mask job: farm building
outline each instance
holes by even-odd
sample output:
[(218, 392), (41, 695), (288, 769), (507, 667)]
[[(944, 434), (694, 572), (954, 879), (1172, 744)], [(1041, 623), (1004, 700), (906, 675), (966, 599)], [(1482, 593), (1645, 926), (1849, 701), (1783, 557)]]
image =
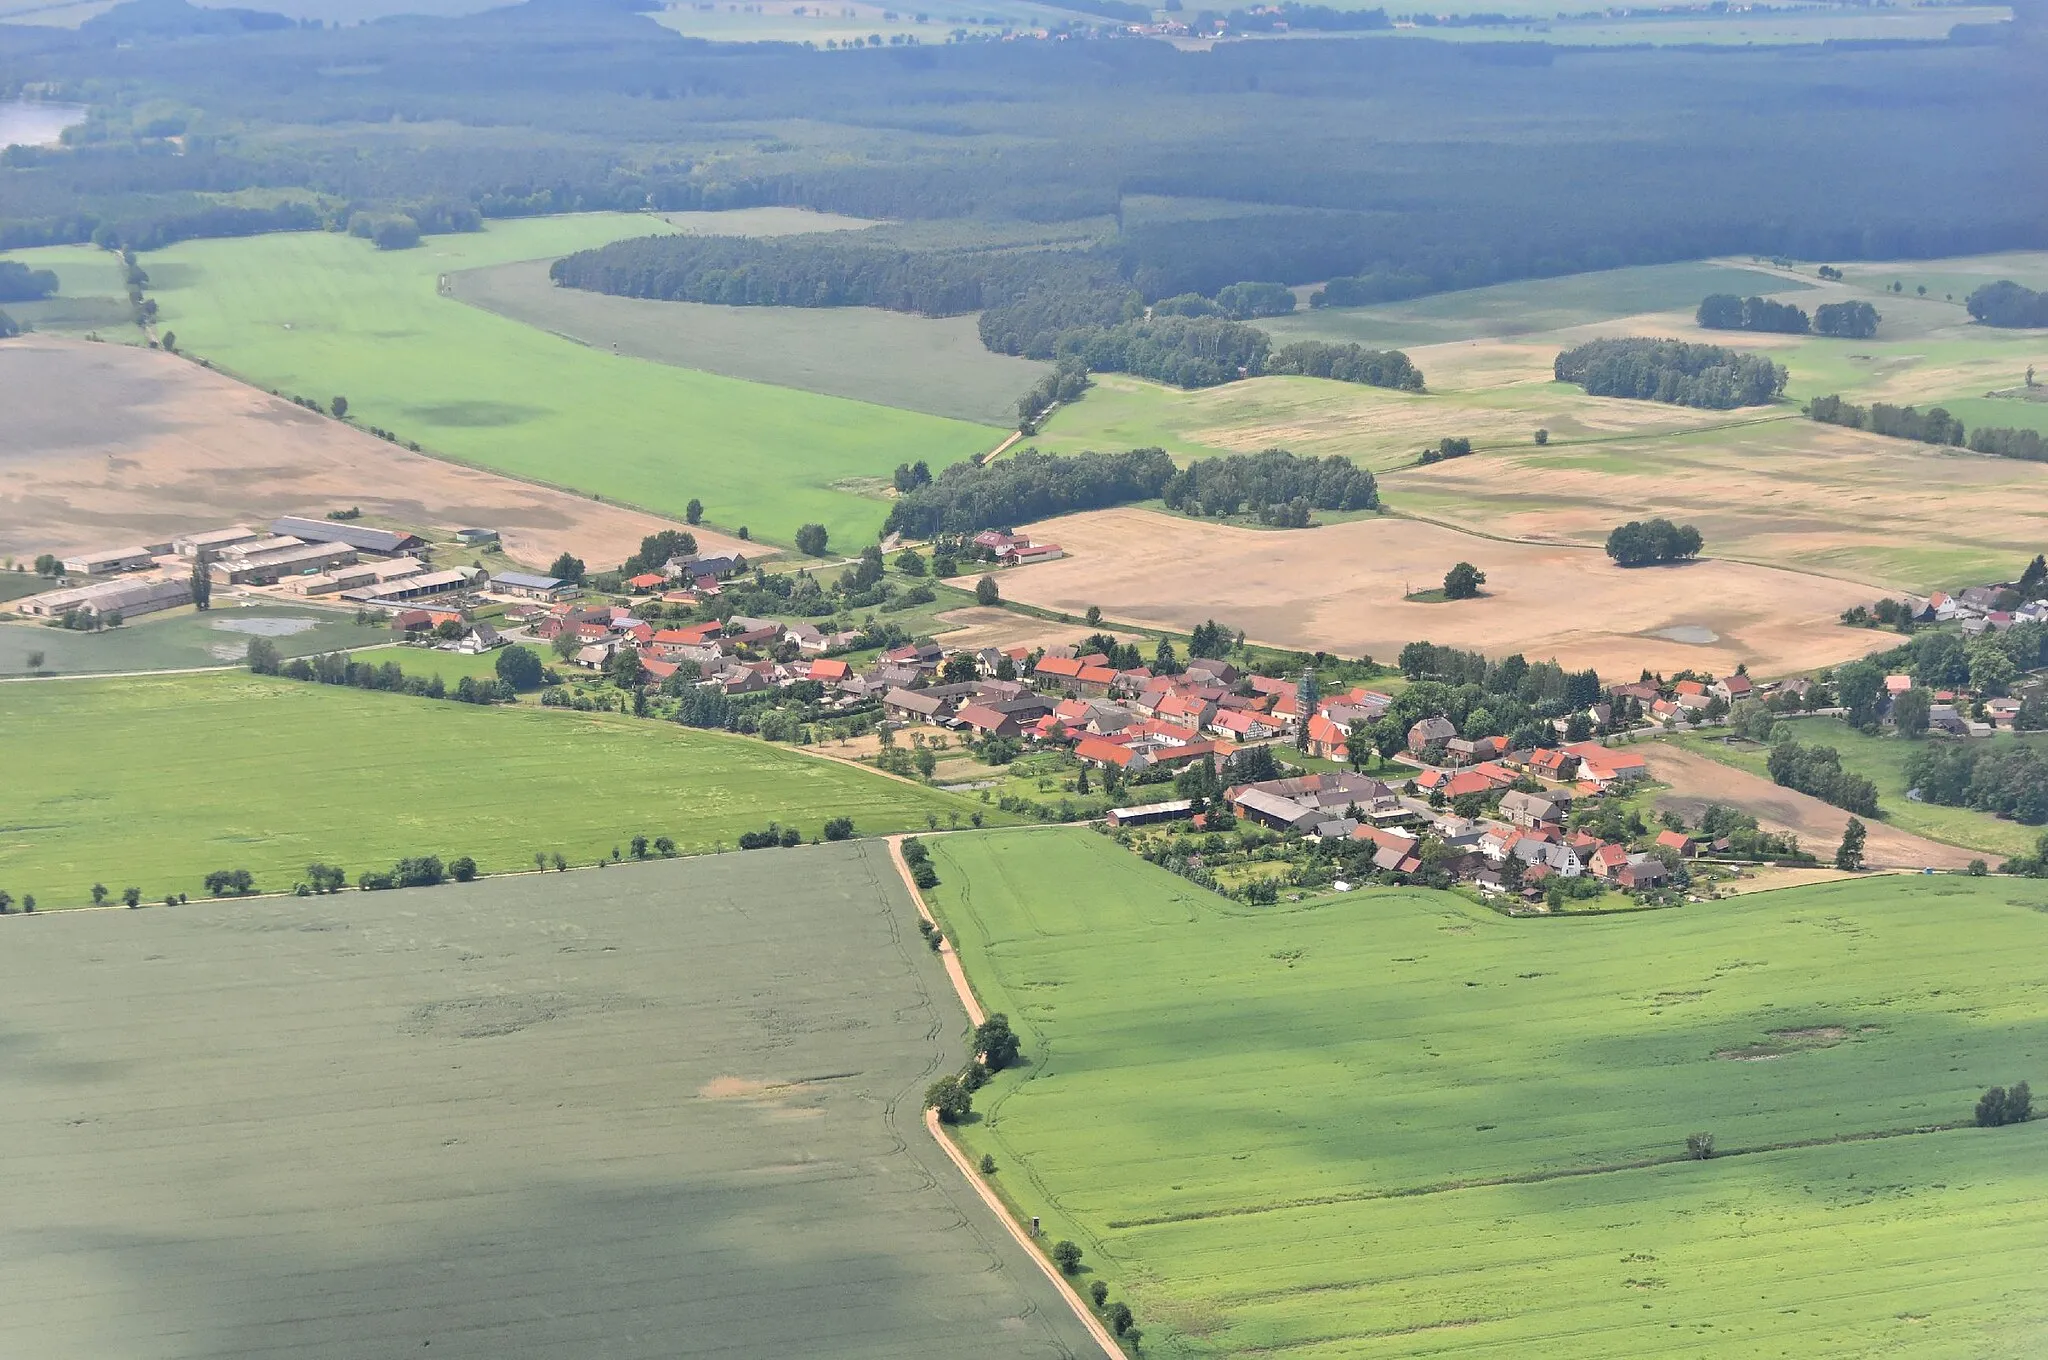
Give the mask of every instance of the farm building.
[(1174, 800), (1110, 810), (1105, 815), (1105, 822), (1112, 827), (1136, 826), (1183, 819), (1190, 815), (1193, 805), (1191, 800)]
[(520, 597), (552, 601), (575, 591), (572, 583), (553, 577), (514, 571), (496, 573), (490, 579), (490, 587), (496, 592)]
[(169, 545), (152, 546), (130, 546), (68, 556), (61, 560), (66, 573), (91, 576), (107, 575), (153, 567), (157, 553), (168, 551)]
[(341, 598), (355, 602), (370, 604), (389, 604), (443, 594), (469, 586), (473, 572), (459, 569), (409, 575), (391, 582), (344, 591)]
[(1061, 559), (1064, 555), (1063, 549), (1058, 544), (1029, 544), (1020, 546), (1012, 546), (1000, 554), (999, 561), (1004, 566), (1018, 566)]
[(109, 581), (36, 595), (19, 601), (15, 608), (23, 614), (40, 617), (57, 617), (74, 612), (94, 616), (118, 612), (126, 619), (190, 603), (192, 598), (189, 579)]
[(173, 540), (171, 547), (174, 552), (181, 556), (194, 559), (203, 564), (209, 562), (229, 548), (257, 541), (262, 535), (244, 526), (235, 526), (183, 536)]
[(298, 543), (271, 551), (239, 555), (225, 554), (208, 567), (209, 578), (217, 585), (272, 585), (287, 576), (318, 573), (337, 566), (353, 564), (357, 560), (355, 550), (347, 545), (332, 543)]
[(271, 530), (274, 534), (295, 536), (305, 541), (347, 545), (358, 550), (386, 555), (395, 555), (423, 550), (427, 544), (415, 535), (372, 528), (355, 524), (286, 515), (272, 522)]
[(403, 579), (425, 571), (425, 564), (415, 558), (405, 557), (391, 560), (352, 564), (318, 575), (289, 578), (281, 583), (289, 592), (310, 596), (328, 594)]

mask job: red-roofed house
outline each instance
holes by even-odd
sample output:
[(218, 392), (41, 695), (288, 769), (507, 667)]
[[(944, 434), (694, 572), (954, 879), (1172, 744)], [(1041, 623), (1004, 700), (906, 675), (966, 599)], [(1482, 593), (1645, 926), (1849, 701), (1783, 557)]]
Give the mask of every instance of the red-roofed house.
[(1621, 845), (1605, 844), (1595, 851), (1589, 863), (1590, 870), (1598, 877), (1613, 880), (1627, 865), (1629, 852)]
[(663, 587), (667, 582), (667, 578), (659, 573), (645, 573), (628, 579), (625, 583), (636, 595), (650, 593)]
[(1032, 672), (1033, 680), (1057, 683), (1076, 681), (1084, 668), (1081, 662), (1072, 658), (1047, 655), (1040, 658)]
[(1349, 758), (1347, 730), (1326, 717), (1319, 715), (1310, 718), (1307, 733), (1309, 754), (1325, 759), (1344, 760)]
[(1151, 763), (1150, 759), (1127, 745), (1102, 737), (1086, 736), (1075, 746), (1075, 756), (1081, 760), (1101, 766), (1113, 765), (1121, 769), (1135, 771), (1147, 768)]
[(1262, 715), (1243, 710), (1219, 711), (1208, 720), (1205, 730), (1238, 742), (1262, 740), (1278, 735), (1283, 729), (1281, 725)]
[(1682, 832), (1666, 830), (1659, 833), (1655, 842), (1657, 846), (1670, 849), (1685, 858), (1692, 858), (1697, 852), (1697, 844), (1691, 837)]
[(834, 684), (847, 678), (851, 672), (849, 664), (845, 660), (820, 658), (809, 662), (809, 679), (829, 684)]
[(953, 719), (958, 725), (970, 728), (987, 736), (1018, 736), (1021, 731), (1019, 724), (1009, 715), (983, 704), (969, 704), (957, 711)]

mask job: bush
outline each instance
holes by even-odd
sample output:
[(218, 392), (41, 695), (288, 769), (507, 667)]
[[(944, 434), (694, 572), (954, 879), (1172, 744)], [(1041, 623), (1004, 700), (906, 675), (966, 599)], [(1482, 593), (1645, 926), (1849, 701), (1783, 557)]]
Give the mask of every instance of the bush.
[(1715, 1139), (1711, 1132), (1696, 1132), (1688, 1135), (1686, 1139), (1686, 1149), (1688, 1157), (1695, 1160), (1709, 1160), (1715, 1155)]
[(447, 880), (447, 872), (441, 860), (435, 856), (401, 858), (394, 866), (390, 876), (397, 887), (436, 886)]
[(983, 1175), (993, 1175), (997, 1170), (997, 1164), (992, 1154), (984, 1154), (979, 1163), (979, 1169)]
[(856, 832), (852, 818), (842, 816), (827, 820), (823, 828), (823, 840), (830, 842), (843, 841), (852, 838)]
[(1980, 1127), (1994, 1127), (2027, 1122), (2031, 1117), (2031, 1093), (2028, 1083), (2022, 1081), (2009, 1090), (1999, 1087), (1993, 1087), (1987, 1090), (1978, 1102), (1975, 1111), (1975, 1122)]
[(204, 885), (207, 892), (215, 897), (247, 895), (256, 891), (251, 872), (245, 869), (212, 871), (205, 876)]
[(971, 1112), (971, 1094), (957, 1077), (947, 1076), (932, 1083), (925, 1092), (924, 1107), (936, 1111), (941, 1122), (948, 1124), (957, 1124)]
[(448, 873), (456, 882), (465, 883), (473, 881), (477, 874), (477, 867), (473, 858), (465, 855), (455, 858), (448, 866)]

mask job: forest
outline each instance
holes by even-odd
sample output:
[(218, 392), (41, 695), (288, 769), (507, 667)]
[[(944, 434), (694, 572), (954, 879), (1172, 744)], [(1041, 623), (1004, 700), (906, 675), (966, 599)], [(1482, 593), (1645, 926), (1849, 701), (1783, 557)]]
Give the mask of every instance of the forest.
[(1712, 294), (1703, 299), (1696, 312), (1696, 321), (1702, 328), (1758, 331), (1777, 333), (1804, 334), (1810, 330), (1810, 317), (1801, 307), (1756, 296), (1743, 298), (1733, 294)]
[[(923, 251), (939, 241), (1001, 257), (1029, 225), (1065, 249), (1016, 252), (1041, 286), (1073, 270), (1132, 289), (1141, 303), (1247, 283), (1324, 284), (1325, 306), (1606, 267), (1742, 252), (1825, 259), (1931, 256), (2048, 245), (2048, 172), (2040, 139), (2005, 135), (2009, 110), (2035, 97), (2036, 55), (1994, 28), (1966, 42), (1787, 49), (1593, 49), (1363, 37), (1221, 44), (1206, 52), (1106, 34), (1062, 42), (959, 43), (823, 54), (791, 44), (714, 44), (677, 36), (619, 0), (538, 0), (461, 18), (416, 18), (337, 28), (234, 24), (177, 0), (130, 0), (73, 31), (0, 25), (0, 96), (27, 88), (89, 101), (93, 113), (61, 149), (9, 151), (0, 165), (0, 245), (99, 239), (141, 247), (194, 235), (345, 226), (356, 215), (467, 206), (483, 218), (578, 210), (688, 210), (783, 204), (903, 222), (893, 245)], [(999, 348), (1026, 354), (1077, 323), (1111, 327), (1122, 315), (1046, 315), (1075, 305), (1068, 289), (1030, 287), (1048, 297)], [(1914, 194), (1895, 192), (1897, 165), (1917, 166)]]
[(1156, 498), (1175, 471), (1171, 458), (1161, 449), (1149, 448), (1114, 454), (1083, 453), (1069, 457), (1027, 449), (984, 465), (969, 460), (954, 464), (931, 481), (901, 494), (892, 506), (883, 531), (923, 538), (970, 533), (989, 527), (1009, 527), (1052, 516)]
[(1908, 762), (1904, 773), (1910, 784), (1928, 801), (1945, 805), (1972, 808), (2036, 825), (2048, 820), (2048, 761), (2038, 749), (2015, 742), (1980, 743), (1928, 741)]
[(1715, 410), (1770, 403), (1780, 395), (1788, 377), (1786, 369), (1761, 355), (1743, 354), (1725, 347), (1651, 338), (1599, 339), (1560, 353), (1553, 368), (1557, 380), (1579, 384), (1589, 395), (1644, 399)]
[(1195, 461), (1166, 480), (1159, 493), (1167, 507), (1195, 516), (1228, 517), (1245, 511), (1262, 523), (1283, 527), (1308, 527), (1312, 510), (1355, 511), (1377, 509), (1379, 502), (1375, 476), (1339, 454), (1323, 458), (1296, 456), (1286, 450), (1269, 449), (1255, 455), (1232, 455)]

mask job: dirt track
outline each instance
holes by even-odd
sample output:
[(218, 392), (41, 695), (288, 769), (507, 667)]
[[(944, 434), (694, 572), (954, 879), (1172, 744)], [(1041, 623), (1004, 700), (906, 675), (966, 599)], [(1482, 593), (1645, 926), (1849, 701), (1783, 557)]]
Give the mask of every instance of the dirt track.
[[(1617, 567), (1598, 549), (1504, 542), (1412, 520), (1376, 517), (1299, 532), (1224, 527), (1129, 508), (1077, 514), (1029, 528), (1034, 537), (1064, 544), (1070, 557), (1000, 574), (1004, 596), (1076, 615), (1097, 604), (1110, 619), (1187, 629), (1207, 616), (1275, 645), (1393, 659), (1406, 642), (1421, 639), (1503, 655), (1514, 652), (1633, 679), (1643, 667), (1668, 673), (1688, 667), (1726, 673), (1745, 660), (1758, 675), (1773, 676), (1845, 660), (1886, 645), (1883, 635), (1839, 626), (1840, 611), (1875, 597), (1872, 588), (1760, 566), (1718, 561), (1630, 571)], [(1489, 575), (1483, 599), (1444, 604), (1408, 602), (1406, 592), (1439, 586), (1445, 571), (1464, 559)], [(1705, 628), (1712, 641), (1683, 642), (1653, 635), (1663, 629)]]
[[(1710, 802), (1734, 806), (1754, 815), (1766, 830), (1796, 834), (1803, 849), (1827, 859), (1839, 843), (1850, 814), (1819, 800), (1779, 786), (1762, 777), (1720, 763), (1700, 754), (1651, 742), (1636, 748), (1645, 756), (1654, 778), (1671, 786), (1672, 792), (1659, 798), (1658, 807), (1676, 809), (1689, 818)], [(1864, 819), (1868, 830), (1865, 859), (1871, 867), (1959, 869), (1983, 855), (1906, 832), (1871, 819)]]
[[(369, 520), (430, 529), (478, 525), (499, 529), (509, 556), (538, 567), (566, 549), (595, 567), (624, 561), (647, 533), (673, 526), (667, 520), (415, 454), (182, 359), (140, 348), (31, 335), (0, 345), (0, 349), (0, 552), (22, 555), (163, 540), (194, 530), (359, 505)], [(698, 530), (699, 545), (709, 552), (743, 550), (738, 542)]]

